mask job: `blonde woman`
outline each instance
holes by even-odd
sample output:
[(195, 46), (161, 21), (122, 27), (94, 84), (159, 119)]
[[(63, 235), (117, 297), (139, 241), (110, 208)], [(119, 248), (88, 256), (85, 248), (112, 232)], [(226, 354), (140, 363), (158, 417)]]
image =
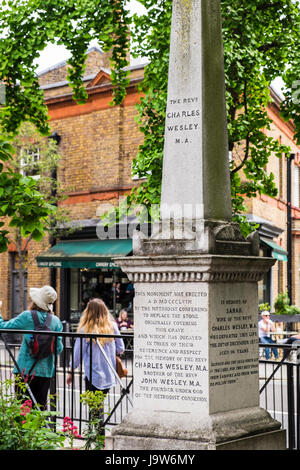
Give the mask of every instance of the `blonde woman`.
[[(86, 390), (93, 391), (101, 391), (106, 394), (112, 386), (117, 385), (117, 380), (94, 338), (91, 342), (89, 338), (80, 339), (78, 337), (75, 342), (73, 359), (73, 368), (76, 369), (80, 364), (83, 359), (84, 366)], [(101, 299), (96, 298), (89, 301), (86, 308), (83, 313), (79, 323), (77, 331), (80, 333), (90, 334), (116, 335), (120, 335), (119, 330), (108, 309), (105, 304)], [(120, 338), (99, 337), (98, 339), (104, 350), (111, 364), (116, 368), (116, 354), (122, 354), (124, 351), (124, 341)], [(72, 372), (67, 377), (67, 384), (70, 385), (72, 381)], [(92, 351), (89, 349), (92, 343)], [(103, 428), (101, 433), (105, 434)], [(72, 367), (72, 362), (69, 366)]]
[[(90, 342), (89, 338), (83, 339), (82, 350), (82, 358), (80, 357), (81, 353), (80, 338), (77, 337), (74, 348), (74, 357), (73, 368), (75, 369), (80, 365), (81, 359), (83, 359), (87, 389), (93, 391), (97, 390), (106, 391), (117, 383), (116, 378), (97, 344), (95, 340), (92, 341), (92, 355), (90, 349)], [(87, 334), (120, 335), (119, 330), (110, 313), (106, 305), (101, 299), (96, 298), (89, 301), (85, 309), (78, 325), (77, 332)], [(122, 354), (124, 351), (124, 344), (121, 338), (100, 337), (99, 341), (112, 365), (116, 367), (116, 354)], [(72, 381), (72, 374), (70, 373), (67, 378), (68, 386)], [(89, 363), (92, 356), (92, 364)], [(92, 377), (89, 376), (92, 371)]]
[(117, 325), (120, 330), (133, 329), (133, 322), (128, 318), (128, 314), (126, 309), (121, 309), (123, 310), (120, 310), (118, 318), (116, 320)]

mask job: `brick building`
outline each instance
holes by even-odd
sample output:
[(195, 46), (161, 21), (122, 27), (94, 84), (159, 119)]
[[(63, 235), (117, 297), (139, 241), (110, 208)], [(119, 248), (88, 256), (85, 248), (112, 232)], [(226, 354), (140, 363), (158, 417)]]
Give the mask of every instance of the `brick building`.
[[(63, 62), (46, 70), (38, 76), (45, 95), (45, 101), (48, 107), (52, 130), (59, 139), (59, 152), (62, 158), (57, 172), (57, 179), (67, 188), (68, 196), (62, 203), (69, 212), (73, 226), (78, 228), (68, 235), (56, 240), (51, 248), (47, 239), (39, 243), (31, 242), (27, 255), (33, 262), (28, 265), (27, 286), (38, 286), (48, 283), (54, 286), (60, 295), (55, 309), (62, 319), (77, 321), (86, 302), (92, 296), (101, 294), (112, 310), (116, 311), (130, 302), (131, 294), (127, 291), (128, 279), (112, 261), (111, 256), (131, 254), (132, 244), (126, 227), (119, 226), (120, 231), (114, 239), (98, 240), (97, 231), (99, 217), (108, 204), (118, 205), (119, 198), (139, 182), (132, 180), (131, 165), (143, 138), (134, 119), (137, 112), (135, 106), (140, 99), (135, 85), (143, 79), (143, 66), (130, 67), (130, 81), (124, 103), (120, 106), (110, 107), (112, 92), (108, 56), (96, 47), (89, 50), (84, 80), (89, 97), (85, 104), (79, 105), (74, 102), (71, 91), (66, 81), (67, 65)], [(273, 301), (278, 292), (286, 291), (288, 278), (287, 261), (287, 160), (272, 157), (267, 168), (275, 174), (279, 194), (276, 199), (262, 195), (247, 201), (249, 219), (258, 222), (261, 239), (261, 255), (276, 256), (278, 261), (259, 288), (260, 301)], [(293, 124), (283, 122), (279, 115), (280, 101), (272, 91), (273, 101), (267, 109), (273, 122), (270, 134), (285, 144), (290, 145), (295, 156), (291, 166), (292, 194), (292, 235), (293, 303), (300, 306), (299, 265), (300, 235), (299, 168), (300, 162), (299, 149), (293, 141)], [(0, 255), (0, 298), (4, 315), (8, 317), (22, 310), (16, 300), (18, 281), (15, 249), (11, 245), (8, 252)], [(112, 290), (113, 283), (120, 283), (121, 295)]]
[[(46, 252), (49, 247), (49, 242), (45, 239), (40, 243), (30, 242), (28, 253), (31, 262), (28, 267), (27, 286), (41, 286), (47, 283), (55, 286), (59, 293), (59, 299), (56, 303), (57, 311), (63, 319), (78, 318), (87, 299), (100, 289), (111, 308), (126, 305), (131, 294), (126, 294), (127, 277), (110, 262), (110, 255), (115, 254), (128, 254), (132, 249), (131, 240), (122, 239), (115, 242), (101, 242), (97, 237), (96, 230), (99, 219), (99, 207), (108, 204), (118, 204), (119, 198), (136, 183), (131, 176), (131, 164), (139, 146), (142, 142), (142, 136), (135, 121), (136, 110), (135, 105), (140, 99), (135, 86), (143, 77), (143, 66), (130, 67), (130, 79), (125, 100), (121, 106), (111, 107), (112, 89), (107, 55), (97, 48), (93, 48), (88, 51), (88, 55), (84, 80), (89, 97), (85, 104), (77, 105), (72, 98), (72, 93), (66, 82), (67, 66), (65, 61), (50, 68), (39, 75), (40, 84), (44, 92), (53, 131), (59, 138), (59, 151), (61, 158), (56, 178), (68, 189), (68, 197), (62, 203), (69, 212), (69, 218), (80, 227), (62, 244), (65, 253), (59, 253), (59, 260), (43, 259), (37, 265), (36, 258)], [(0, 298), (2, 302), (2, 312), (7, 316), (15, 315), (21, 310), (16, 299), (18, 290), (18, 283), (15, 247), (11, 245), (8, 253), (1, 254), (0, 281)], [(122, 295), (112, 298), (112, 281), (120, 282)]]
[[(271, 129), (266, 131), (268, 135), (276, 139), (281, 143), (290, 147), (294, 159), (289, 159), (284, 155), (280, 159), (274, 156), (270, 158), (267, 168), (267, 172), (273, 172), (278, 190), (278, 196), (274, 198), (261, 194), (247, 202), (249, 220), (253, 220), (260, 224), (258, 231), (261, 239), (261, 255), (277, 257), (277, 262), (259, 286), (259, 296), (260, 302), (269, 301), (272, 305), (278, 293), (290, 291), (293, 304), (300, 306), (299, 262), (300, 244), (299, 234), (300, 222), (299, 194), (300, 188), (299, 174), (300, 158), (300, 148), (293, 140), (294, 131), (292, 122), (284, 122), (280, 116), (280, 99), (272, 89), (271, 91), (272, 102), (268, 106), (268, 115), (272, 120)], [(288, 252), (291, 252), (290, 264), (291, 268), (291, 278), (288, 273)], [(290, 217), (289, 219), (288, 203), (290, 199)], [(292, 287), (288, 289), (289, 279)], [(287, 229), (290, 222), (290, 230)], [(289, 238), (291, 246), (289, 246)]]

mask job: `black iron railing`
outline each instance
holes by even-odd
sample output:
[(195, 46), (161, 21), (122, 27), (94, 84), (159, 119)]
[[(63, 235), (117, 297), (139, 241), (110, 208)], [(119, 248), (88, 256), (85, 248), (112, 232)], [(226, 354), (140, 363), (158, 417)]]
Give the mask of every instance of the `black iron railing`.
[[(80, 398), (81, 394), (85, 392), (84, 370), (82, 352), (82, 345), (84, 340), (96, 340), (102, 337), (116, 338), (121, 337), (125, 345), (125, 351), (122, 357), (122, 360), (128, 370), (128, 375), (122, 379), (118, 379), (117, 385), (111, 388), (105, 399), (104, 408), (105, 420), (104, 424), (107, 430), (112, 426), (120, 423), (132, 407), (132, 392), (133, 386), (132, 367), (133, 345), (133, 334), (109, 335), (79, 334), (65, 331), (58, 333), (54, 332), (50, 334), (55, 337), (55, 344), (58, 336), (62, 338), (63, 350), (60, 355), (54, 355), (55, 374), (51, 381), (50, 389), (48, 409), (56, 412), (56, 423), (61, 424), (64, 417), (69, 416), (78, 427), (80, 435), (87, 424), (89, 419), (89, 412), (86, 405), (82, 404)], [(3, 381), (12, 377), (12, 371), (17, 365), (17, 360), (21, 343), (16, 343), (14, 339), (25, 334), (34, 334), (34, 331), (14, 330), (0, 330), (1, 335), (0, 340), (0, 380)], [(80, 365), (75, 371), (72, 365), (73, 361), (75, 340), (80, 337)], [(67, 386), (67, 375), (71, 372), (73, 376), (73, 380), (71, 385)], [(93, 361), (93, 348), (90, 348), (90, 365)]]
[(275, 348), (278, 353), (278, 357), (275, 361), (274, 355), (271, 353), (271, 359), (264, 359), (264, 352), (267, 344), (260, 344), (260, 354), (261, 352), (259, 373), (260, 385), (260, 405), (268, 411), (273, 418), (281, 422), (282, 428), (286, 430), (287, 434), (287, 448), (290, 450), (300, 450), (300, 356), (300, 348), (299, 344), (295, 343), (290, 345), (276, 344), (267, 346), (272, 352)]
[[(273, 418), (281, 422), (283, 427), (287, 432), (287, 449), (300, 450), (300, 345), (284, 345), (280, 344), (270, 345), (260, 344), (259, 378), (260, 396), (260, 405), (268, 411)], [(65, 331), (60, 333), (51, 333), (56, 337), (61, 336), (64, 348), (59, 356), (55, 356), (55, 374), (51, 382), (50, 393), (53, 398), (49, 407), (52, 411), (56, 410), (56, 423), (61, 424), (64, 417), (69, 416), (78, 427), (80, 435), (87, 424), (89, 419), (89, 413), (87, 407), (81, 403), (80, 396), (85, 390), (83, 361), (77, 370), (72, 370), (69, 364), (73, 356), (75, 340), (79, 336), (82, 343), (85, 339), (97, 339), (102, 335), (88, 335)], [(111, 388), (106, 398), (104, 409), (106, 420), (105, 427), (107, 429), (120, 423), (132, 407), (133, 385), (133, 333), (120, 334), (125, 344), (125, 351), (123, 360), (128, 370), (128, 376), (115, 386)], [(10, 378), (20, 349), (20, 344), (15, 342), (14, 338), (26, 333), (34, 333), (33, 331), (15, 330), (0, 330), (1, 335), (0, 342), (0, 381)], [(266, 360), (263, 356), (266, 347), (278, 350), (279, 356), (277, 360), (271, 359)], [(67, 376), (71, 369), (74, 378), (70, 387), (67, 384)], [(116, 338), (118, 336), (112, 335), (110, 337)]]

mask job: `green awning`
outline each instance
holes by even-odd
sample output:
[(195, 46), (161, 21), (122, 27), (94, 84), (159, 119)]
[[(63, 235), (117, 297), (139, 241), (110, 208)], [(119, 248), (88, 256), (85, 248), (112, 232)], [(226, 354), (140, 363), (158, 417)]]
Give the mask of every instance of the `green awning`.
[(278, 260), (281, 261), (288, 261), (288, 252), (286, 251), (280, 246), (273, 241), (261, 237), (261, 240), (267, 245), (272, 248), (272, 256)]
[(132, 250), (132, 239), (118, 239), (116, 240), (90, 240), (68, 241), (61, 241), (47, 251), (36, 258), (38, 267), (73, 268), (118, 268), (118, 267), (111, 258), (128, 255)]

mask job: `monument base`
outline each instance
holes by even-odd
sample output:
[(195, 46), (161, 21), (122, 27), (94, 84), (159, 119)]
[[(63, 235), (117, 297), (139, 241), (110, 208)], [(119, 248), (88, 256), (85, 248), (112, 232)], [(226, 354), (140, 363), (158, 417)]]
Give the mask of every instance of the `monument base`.
[(254, 407), (210, 415), (205, 418), (199, 415), (187, 413), (162, 412), (135, 410), (128, 414), (121, 424), (113, 429), (111, 436), (106, 438), (106, 450), (286, 450), (286, 432), (280, 429), (280, 423), (276, 421), (262, 408)]
[(181, 256), (172, 255), (138, 256), (119, 258), (118, 263), (135, 284), (135, 298), (134, 302), (135, 320), (134, 351), (134, 408), (106, 441), (106, 450), (184, 450), (253, 449), (285, 449), (285, 432), (280, 430), (281, 424), (270, 416), (268, 412), (259, 406), (259, 368), (257, 324), (257, 283), (274, 263), (274, 259), (251, 256), (185, 254)]

